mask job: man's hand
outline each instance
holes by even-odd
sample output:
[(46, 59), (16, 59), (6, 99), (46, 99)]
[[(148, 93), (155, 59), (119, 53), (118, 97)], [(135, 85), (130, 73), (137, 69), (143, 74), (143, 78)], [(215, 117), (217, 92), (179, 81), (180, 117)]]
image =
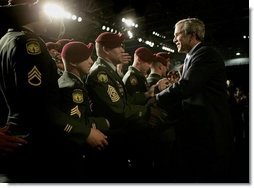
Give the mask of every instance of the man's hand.
[(146, 93), (145, 91), (145, 96), (146, 98), (150, 98), (155, 96), (155, 89), (156, 85), (152, 85)]
[(122, 53), (121, 52), (121, 56), (120, 60), (121, 64), (129, 64), (127, 63), (131, 62), (131, 55), (130, 57), (129, 53), (124, 53), (126, 52)]
[(166, 78), (164, 78), (160, 80), (156, 83), (157, 88), (158, 86), (159, 91), (161, 91), (171, 86), (172, 85), (168, 79)]
[(86, 141), (90, 146), (99, 150), (106, 148), (104, 147), (108, 145), (107, 136), (102, 133), (102, 132), (95, 128), (91, 128), (91, 131), (89, 135), (86, 140)]
[(9, 125), (4, 126), (6, 127), (0, 128), (0, 152), (4, 152), (8, 153), (9, 152), (13, 152), (19, 149), (22, 145), (27, 144), (27, 141), (19, 137), (10, 135), (7, 134), (9, 127)]

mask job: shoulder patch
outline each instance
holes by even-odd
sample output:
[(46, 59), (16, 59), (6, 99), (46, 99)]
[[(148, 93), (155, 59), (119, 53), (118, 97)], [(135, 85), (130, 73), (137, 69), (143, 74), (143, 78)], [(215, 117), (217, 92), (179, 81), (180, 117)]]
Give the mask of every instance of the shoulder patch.
[(130, 81), (131, 85), (137, 85), (138, 83), (138, 81), (136, 77), (132, 75), (130, 77)]
[(37, 55), (41, 53), (41, 48), (39, 42), (36, 40), (35, 39), (27, 41), (26, 46), (27, 53), (31, 55)]
[(108, 77), (106, 73), (107, 72), (102, 71), (100, 72), (98, 72), (97, 76), (98, 82), (105, 83), (109, 82), (108, 81)]
[(108, 86), (107, 92), (112, 102), (116, 102), (119, 101), (120, 97), (117, 92), (115, 88), (113, 86), (109, 85)]
[(82, 103), (84, 100), (83, 91), (80, 89), (75, 89), (72, 94), (73, 102), (78, 103)]

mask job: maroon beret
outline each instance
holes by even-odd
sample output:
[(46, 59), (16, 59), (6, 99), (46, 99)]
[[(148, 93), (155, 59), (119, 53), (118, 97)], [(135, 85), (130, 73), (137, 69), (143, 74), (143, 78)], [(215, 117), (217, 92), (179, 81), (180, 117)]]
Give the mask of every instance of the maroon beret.
[(104, 32), (100, 34), (95, 41), (96, 42), (108, 48), (112, 49), (118, 47), (120, 47), (124, 40), (124, 35), (120, 34), (117, 34), (109, 32)]
[(61, 39), (56, 42), (57, 48), (57, 50), (61, 53), (62, 50), (65, 45), (66, 44), (72, 41), (75, 41), (72, 39)]
[(25, 4), (32, 4), (37, 3), (38, 0), (9, 0), (8, 3), (10, 5)]
[(155, 55), (158, 55), (165, 58), (166, 59), (170, 58), (170, 54), (166, 52), (159, 52)]
[(83, 61), (88, 59), (91, 55), (93, 50), (94, 45), (91, 43), (90, 43), (87, 45), (83, 44), (85, 43), (74, 41), (67, 43), (63, 48), (61, 54), (61, 56), (66, 62), (79, 63)]
[(57, 50), (57, 46), (56, 43), (52, 42), (48, 42), (47, 41), (46, 46), (48, 50), (55, 49)]
[(154, 54), (153, 55), (152, 51), (147, 48), (143, 47), (139, 47), (141, 48), (138, 48), (135, 50), (135, 54), (143, 61), (148, 62), (152, 62), (156, 60), (156, 58)]
[(165, 58), (161, 56), (156, 54), (156, 62), (160, 62), (161, 63), (165, 66), (167, 66), (167, 62), (168, 62)]

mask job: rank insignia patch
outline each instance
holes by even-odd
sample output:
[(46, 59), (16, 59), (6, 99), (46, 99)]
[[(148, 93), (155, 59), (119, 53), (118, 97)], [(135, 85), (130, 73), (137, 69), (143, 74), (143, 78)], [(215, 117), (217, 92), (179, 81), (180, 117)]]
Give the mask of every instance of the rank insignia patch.
[(99, 82), (106, 83), (108, 82), (108, 77), (106, 73), (104, 72), (100, 72), (97, 74), (97, 78)]
[(71, 113), (70, 114), (71, 116), (78, 115), (79, 119), (81, 116), (81, 112), (79, 110), (78, 105), (76, 106), (75, 107), (71, 109)]
[(26, 45), (26, 49), (28, 54), (33, 55), (37, 55), (41, 53), (41, 50), (39, 42), (35, 40), (31, 40), (27, 42)]
[(107, 92), (112, 102), (116, 102), (119, 101), (120, 98), (116, 90), (113, 86), (109, 85), (108, 84), (108, 88)]
[(84, 100), (83, 93), (81, 89), (75, 89), (72, 94), (73, 102), (78, 103), (82, 103)]
[(131, 85), (137, 85), (138, 81), (136, 77), (134, 76), (130, 76), (130, 81)]
[(41, 85), (41, 74), (39, 70), (38, 70), (36, 66), (34, 66), (28, 73), (28, 83), (33, 86), (37, 86)]

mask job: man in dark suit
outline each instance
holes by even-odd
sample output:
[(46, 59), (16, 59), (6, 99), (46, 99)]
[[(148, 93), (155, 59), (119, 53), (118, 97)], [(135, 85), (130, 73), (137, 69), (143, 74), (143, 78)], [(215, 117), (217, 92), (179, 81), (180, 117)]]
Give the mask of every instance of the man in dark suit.
[(231, 120), (229, 114), (229, 108), (227, 103), (226, 84), (226, 77), (225, 68), (223, 60), (217, 52), (213, 49), (204, 45), (203, 42), (205, 34), (205, 25), (201, 20), (194, 18), (189, 18), (176, 22), (173, 42), (177, 45), (178, 53), (187, 53), (184, 65), (183, 72), (179, 82), (174, 84), (156, 95), (156, 100), (159, 106), (170, 111), (174, 105), (180, 106), (182, 110), (176, 126), (176, 172), (177, 181), (192, 182), (231, 182), (229, 175), (232, 147), (232, 135)]

